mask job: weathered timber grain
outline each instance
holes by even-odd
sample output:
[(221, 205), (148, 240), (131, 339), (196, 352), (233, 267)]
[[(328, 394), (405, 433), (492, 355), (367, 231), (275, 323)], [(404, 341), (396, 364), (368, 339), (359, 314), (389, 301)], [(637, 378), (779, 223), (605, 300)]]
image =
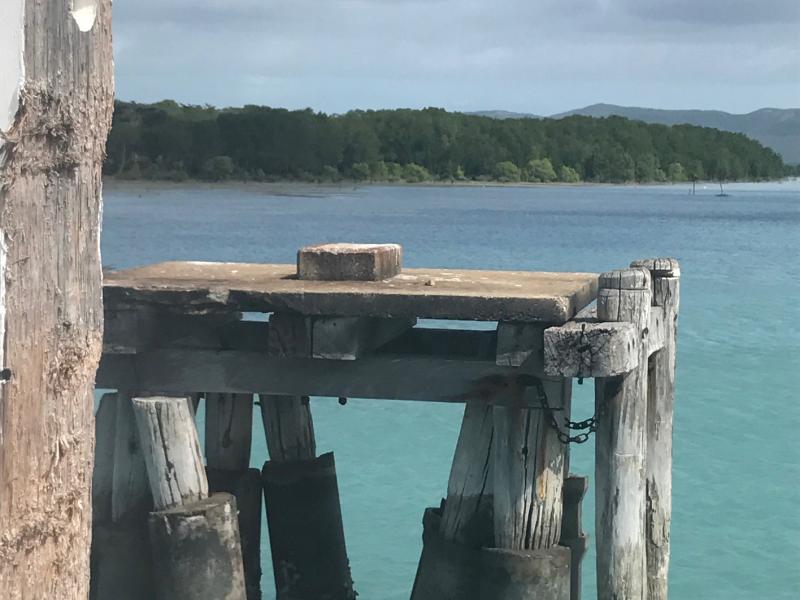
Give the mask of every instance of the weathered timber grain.
[[(493, 443), (494, 465), (494, 535), (496, 548), (514, 550), (534, 550), (551, 548), (559, 542), (562, 511), (562, 489), (567, 461), (567, 448), (559, 440), (547, 417), (546, 411), (525, 408), (520, 394), (517, 404), (512, 403), (506, 406), (495, 406), (493, 410), (494, 439)], [(497, 356), (517, 356), (533, 343), (542, 348), (541, 339), (545, 326), (541, 324), (536, 335), (498, 336)], [(555, 380), (545, 384), (549, 405), (563, 409), (557, 412), (559, 420), (570, 416), (571, 380)], [(537, 353), (531, 355), (527, 360), (535, 363), (541, 360)]]
[(668, 577), (670, 553), (670, 531), (672, 500), (672, 445), (677, 329), (677, 321), (679, 304), (680, 270), (676, 259), (649, 259), (635, 262), (631, 266), (645, 266), (651, 269), (653, 312), (662, 311), (663, 331), (663, 347), (649, 358), (646, 475), (646, 539), (648, 600), (665, 600), (668, 596)]
[(493, 414), (491, 405), (477, 402), (467, 402), (451, 468), (447, 490), (447, 497), (441, 519), (441, 535), (445, 540), (475, 547), (490, 545), (493, 541), (492, 505), (493, 469), (492, 451), (493, 429)]
[(399, 274), (402, 268), (402, 247), (397, 244), (369, 244), (333, 243), (308, 246), (300, 249), (297, 254), (297, 274), (299, 279), (327, 281), (377, 281), (389, 279)]
[(513, 550), (494, 548), (484, 548), (480, 553), (480, 587), (479, 600), (570, 600), (570, 550), (557, 545), (546, 549), (532, 550)]
[(254, 339), (265, 340), (267, 323), (254, 321), (241, 321), (239, 312), (213, 312), (209, 314), (180, 314), (167, 310), (157, 310), (147, 306), (140, 306), (135, 308), (109, 309), (104, 310), (105, 320), (103, 343), (103, 354), (133, 354), (160, 347), (189, 348), (218, 348), (222, 349), (231, 347), (244, 348), (265, 347), (266, 343), (257, 344)]
[(217, 493), (210, 497), (151, 513), (149, 520), (149, 530), (155, 568), (156, 600), (247, 600), (237, 518), (237, 505), (234, 497), (226, 493)]
[(262, 472), (266, 510), (277, 596), (294, 600), (354, 600), (355, 596), (353, 589), (345, 543), (334, 458), (331, 452), (314, 459), (295, 461), (270, 460), (265, 464)]
[(95, 418), (96, 440), (92, 495), (93, 514), (89, 596), (91, 600), (138, 600), (153, 596), (152, 563), (147, 531), (147, 514), (152, 506), (152, 502), (129, 393), (121, 391), (103, 395)]
[(305, 357), (344, 360), (354, 360), (393, 340), (409, 330), (415, 325), (416, 319), (401, 318), (397, 319), (361, 317), (329, 317), (323, 316), (309, 317), (275, 312), (270, 318), (267, 342), (268, 351), (272, 356), (293, 357)]
[(107, 273), (104, 282), (104, 301), (106, 308), (112, 310), (142, 306), (182, 307), (183, 312), (233, 311), (280, 312), (322, 316), (331, 315), (360, 317), (466, 319), (472, 320), (564, 323), (594, 299), (597, 291), (597, 275), (585, 273), (510, 272), (430, 269), (408, 269), (388, 281), (333, 282), (296, 279), (294, 266), (232, 263), (173, 262)]
[(133, 406), (137, 428), (142, 447), (155, 509), (161, 511), (193, 501), (202, 500), (208, 496), (208, 485), (198, 437), (187, 397), (170, 397), (155, 396), (144, 398), (133, 398)]
[(110, 0), (95, 0), (93, 20), (79, 25), (70, 13), (71, 3), (59, 0), (4, 0), (0, 20), (12, 19), (18, 37), (4, 40), (4, 48), (14, 48), (0, 58), (4, 65), (17, 64), (20, 74), (18, 102), (0, 98), (4, 114), (11, 117), (0, 136), (0, 243), (8, 252), (0, 277), (6, 285), (0, 313), (4, 359), (0, 367), (9, 371), (10, 379), (0, 387), (0, 595), (6, 600), (50, 598), (81, 600), (88, 595), (93, 435), (93, 375), (100, 357), (102, 336), (101, 273), (99, 247), (101, 204), (101, 169), (113, 106), (113, 77)]
[(588, 488), (588, 477), (570, 475), (565, 479), (563, 500), (564, 504), (560, 545), (570, 548), (571, 555), (570, 564), (570, 600), (580, 600), (582, 580), (581, 564), (588, 545), (588, 539), (582, 528), (582, 502)]
[(345, 360), (354, 360), (380, 347), (403, 334), (415, 325), (416, 319), (403, 318), (399, 319), (366, 318), (354, 317), (315, 317), (312, 321), (312, 357), (319, 358)]
[(249, 469), (242, 471), (234, 471), (211, 468), (206, 468), (210, 492), (226, 492), (235, 496), (238, 513), (238, 527), (240, 536), (245, 580), (248, 600), (261, 600), (261, 534), (262, 496), (261, 473), (256, 469)]
[(423, 518), (423, 547), (411, 594), (411, 600), (478, 600), (481, 580), (480, 559), (480, 548), (447, 540), (442, 534), (442, 507), (430, 507), (425, 510)]
[(155, 596), (152, 558), (147, 523), (147, 514), (141, 514), (121, 522), (94, 522), (92, 528), (91, 573), (89, 600), (138, 600), (151, 599)]
[(310, 411), (309, 400), (308, 396), (286, 396), (263, 394), (259, 394), (260, 406), (270, 460), (283, 461), (290, 461), (316, 458), (316, 449), (312, 415)]
[(158, 319), (154, 311), (145, 307), (134, 309), (108, 310), (104, 311), (103, 353), (125, 354), (132, 353), (151, 347), (154, 340), (158, 335)]
[(248, 469), (250, 461), (252, 430), (253, 394), (206, 393), (205, 398), (206, 403), (205, 424), (205, 452), (207, 465), (212, 468), (239, 471)]
[(106, 523), (111, 521), (115, 438), (116, 425), (117, 393), (107, 393), (102, 396), (95, 417), (95, 458), (92, 479), (92, 515), (93, 523)]
[(562, 326), (547, 329), (544, 333), (544, 370), (547, 375), (553, 376), (587, 378), (592, 377), (607, 377), (623, 374), (631, 371), (638, 365), (640, 340), (639, 333), (631, 323), (581, 323), (571, 321)]
[(643, 337), (638, 366), (628, 374), (607, 378), (597, 378), (595, 384), (597, 425), (596, 438), (596, 510), (597, 586), (599, 600), (646, 599), (647, 587), (645, 537), (645, 466), (647, 407), (647, 349), (646, 338), (651, 304), (650, 273), (643, 269), (630, 269), (601, 274), (598, 298), (598, 320), (633, 323)]
[[(517, 368), (497, 366), (494, 359), (448, 358), (433, 356), (397, 356), (378, 354), (352, 361), (273, 357), (264, 352), (163, 349), (135, 355), (104, 355), (96, 376), (97, 387), (138, 386), (171, 394), (182, 394), (188, 389), (203, 389), (214, 392), (251, 393), (255, 390), (269, 395), (314, 396), (454, 402), (479, 401), (492, 404), (512, 404), (536, 407), (540, 405), (536, 395), (526, 382), (527, 375)], [(546, 385), (557, 380), (552, 378), (543, 378)]]
[(499, 322), (497, 328), (496, 365), (518, 367), (526, 363), (526, 368), (541, 368), (543, 355), (543, 328), (541, 323), (517, 323)]
[[(267, 388), (259, 387), (259, 394), (261, 413), (270, 458), (274, 461), (286, 461), (309, 460), (316, 458), (316, 445), (308, 394), (293, 394), (279, 395), (266, 393)], [(272, 357), (311, 357), (313, 350), (313, 324), (311, 318), (279, 313), (270, 316), (270, 328), (268, 334), (268, 354)]]
[(152, 498), (146, 470), (144, 453), (137, 429), (130, 392), (121, 388), (117, 394), (113, 464), (111, 516), (114, 523), (130, 518), (137, 520), (143, 517), (152, 507)]

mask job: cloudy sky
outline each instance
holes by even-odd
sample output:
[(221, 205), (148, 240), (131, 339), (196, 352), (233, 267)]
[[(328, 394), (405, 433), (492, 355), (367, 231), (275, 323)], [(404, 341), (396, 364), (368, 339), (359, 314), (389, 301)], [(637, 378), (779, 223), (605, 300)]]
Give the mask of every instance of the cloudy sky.
[(226, 105), (258, 104), (339, 112), (354, 108), (441, 106), (453, 110), (500, 109), (549, 114), (598, 102), (666, 108), (699, 108), (746, 112), (762, 107), (800, 107), (800, 0), (114, 0), (114, 27), (118, 98), (147, 101), (169, 98), (188, 103)]

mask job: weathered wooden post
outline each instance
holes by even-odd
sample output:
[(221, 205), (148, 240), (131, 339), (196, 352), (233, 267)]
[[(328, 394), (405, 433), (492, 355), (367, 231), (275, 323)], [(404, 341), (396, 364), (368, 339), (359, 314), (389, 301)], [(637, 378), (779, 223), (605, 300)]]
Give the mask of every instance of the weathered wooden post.
[(412, 600), (441, 600), (469, 598), (476, 593), (480, 582), (479, 549), (493, 544), (492, 509), (493, 463), (491, 453), (493, 437), (493, 406), (476, 399), (466, 403), (464, 414), (448, 482), (447, 497), (442, 508), (433, 507), (426, 509), (423, 519), (423, 548), (411, 596)]
[[(563, 418), (569, 419), (571, 398), (571, 379), (543, 379), (543, 341), (544, 325), (501, 323), (498, 329), (498, 363), (519, 367), (532, 375), (532, 386), (520, 388), (516, 402), (510, 405), (494, 407), (494, 534), (495, 548), (487, 554), (488, 561), (482, 581), (482, 599), (536, 598), (543, 600), (569, 599), (570, 579), (570, 551), (560, 545), (563, 499), (563, 487), (568, 461), (568, 446), (562, 441), (551, 417), (554, 411)], [(532, 399), (543, 406), (532, 408), (526, 406)]]
[(130, 394), (123, 390), (102, 397), (95, 419), (96, 439), (92, 497), (93, 516), (90, 599), (95, 600), (137, 600), (154, 595), (152, 561), (147, 524), (148, 515), (153, 506), (141, 446), (136, 429)]
[(672, 444), (677, 322), (679, 307), (679, 293), (680, 273), (678, 261), (670, 258), (657, 258), (634, 261), (630, 266), (649, 269), (652, 285), (652, 304), (654, 313), (662, 311), (664, 335), (663, 347), (650, 356), (648, 368), (648, 403), (646, 470), (646, 540), (648, 600), (666, 600), (668, 596), (668, 575), (670, 551), (670, 532), (672, 489)]
[(238, 521), (248, 600), (261, 600), (261, 557), (260, 546), (262, 486), (260, 470), (249, 468), (251, 451), (253, 394), (206, 393), (205, 436), (206, 471), (210, 490), (214, 492), (226, 492), (235, 496), (238, 509)]
[(113, 77), (110, 0), (3, 0), (0, 19), (0, 282), (0, 369), (3, 373), (0, 395), (0, 584), (2, 598), (58, 598), (70, 600), (88, 597), (93, 432), (93, 379), (101, 353), (102, 327), (100, 247), (101, 169), (113, 105)]
[[(276, 589), (278, 600), (313, 600), (321, 597), (336, 600), (351, 600), (355, 598), (346, 550), (334, 459), (332, 452), (317, 458), (312, 418), (308, 398), (260, 394), (260, 403), (270, 459), (263, 465), (262, 478)], [(290, 315), (272, 315), (269, 342), (270, 353), (279, 356), (310, 355), (307, 319)]]
[(647, 591), (647, 577), (645, 539), (645, 468), (647, 405), (647, 342), (651, 300), (650, 273), (643, 268), (607, 272), (600, 276), (597, 309), (598, 321), (633, 323), (637, 335), (635, 341), (638, 352), (638, 365), (626, 374), (596, 379), (596, 513), (597, 591), (599, 600), (645, 599)]
[(246, 600), (246, 593), (238, 528), (236, 499), (225, 492), (208, 497), (208, 484), (202, 461), (202, 455), (188, 398), (149, 397), (133, 399), (137, 427), (142, 445), (155, 509), (149, 520), (150, 539), (154, 557), (156, 597), (162, 600)]

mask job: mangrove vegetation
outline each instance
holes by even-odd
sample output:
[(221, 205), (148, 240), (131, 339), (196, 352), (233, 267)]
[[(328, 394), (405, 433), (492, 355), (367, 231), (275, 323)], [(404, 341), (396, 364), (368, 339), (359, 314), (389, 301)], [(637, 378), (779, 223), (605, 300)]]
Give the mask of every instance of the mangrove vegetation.
[(688, 125), (665, 126), (617, 117), (597, 118), (574, 116), (561, 119), (497, 119), (446, 111), (438, 108), (354, 111), (334, 116), (309, 110), (290, 110), (256, 106), (220, 109), (209, 106), (182, 105), (172, 101), (147, 104), (117, 101), (103, 172), (119, 178), (181, 181), (186, 179), (275, 181), (280, 180), (335, 182), (343, 180), (417, 183), (431, 181), (562, 182), (677, 182), (691, 180), (727, 181), (777, 179), (794, 172), (778, 154), (741, 134)]

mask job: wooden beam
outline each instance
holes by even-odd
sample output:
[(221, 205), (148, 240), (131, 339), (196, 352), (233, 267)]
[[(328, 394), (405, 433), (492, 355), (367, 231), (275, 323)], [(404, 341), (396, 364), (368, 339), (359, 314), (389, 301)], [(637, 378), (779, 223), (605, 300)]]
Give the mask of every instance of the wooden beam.
[(276, 313), (270, 317), (270, 326), (268, 332), (268, 350), (271, 355), (285, 357), (305, 357), (344, 360), (354, 360), (371, 352), (403, 334), (415, 325), (417, 319), (387, 319), (363, 317), (306, 317), (299, 315)]
[[(645, 538), (645, 436), (647, 417), (647, 349), (644, 343), (640, 346), (639, 365), (626, 375), (596, 379), (596, 399), (595, 412), (597, 420), (596, 439), (596, 547), (598, 600), (615, 600), (621, 598), (646, 598), (647, 578)], [(644, 337), (648, 326), (651, 301), (650, 273), (643, 269), (631, 269), (611, 272), (601, 275), (598, 299), (598, 320), (632, 323)]]
[(638, 365), (640, 350), (640, 334), (631, 323), (593, 323), (572, 321), (560, 327), (548, 328), (544, 333), (544, 369), (547, 374), (553, 376), (586, 378), (591, 377), (607, 377), (624, 374), (634, 369)]
[(354, 360), (359, 357), (367, 354), (389, 342), (412, 328), (416, 323), (416, 319), (388, 319), (353, 317), (314, 317), (312, 321), (312, 358), (347, 360)]
[[(276, 395), (311, 396), (456, 402), (476, 401), (492, 404), (513, 403), (518, 406), (539, 407), (536, 392), (530, 387), (529, 374), (517, 368), (496, 366), (495, 361), (378, 355), (352, 361), (273, 357), (261, 352), (164, 349), (133, 355), (105, 355), (96, 376), (97, 387), (113, 388), (133, 386), (138, 389), (180, 394), (193, 389), (230, 393), (264, 393)], [(545, 385), (553, 395), (553, 407), (560, 407), (560, 378), (543, 378)]]

